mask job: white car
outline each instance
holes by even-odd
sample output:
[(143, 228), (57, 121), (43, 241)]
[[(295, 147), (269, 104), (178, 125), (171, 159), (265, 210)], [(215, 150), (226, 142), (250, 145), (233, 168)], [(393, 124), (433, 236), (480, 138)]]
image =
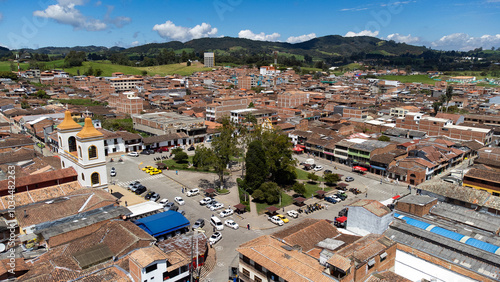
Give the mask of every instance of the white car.
[(227, 220), (226, 220), (224, 224), (229, 227), (235, 229), (235, 230), (239, 228), (239, 225), (233, 220), (229, 219)]
[(113, 177), (117, 176), (116, 175), (116, 171), (115, 170), (111, 170), (110, 172), (110, 176)]
[(212, 198), (208, 197), (205, 198), (199, 201), (200, 205), (205, 205), (210, 204), (213, 200)]
[(139, 157), (139, 153), (135, 152), (131, 152), (127, 154), (128, 156), (135, 157)]
[(319, 165), (315, 167), (314, 170), (316, 171), (320, 171), (324, 168), (323, 167)]
[(185, 194), (189, 197), (193, 196), (198, 195), (200, 191), (199, 190), (198, 188), (195, 188), (190, 190)]
[(299, 214), (298, 212), (294, 210), (291, 210), (287, 212), (287, 214), (288, 216), (293, 218), (297, 218)]
[(180, 197), (175, 197), (174, 200), (177, 204), (181, 206), (185, 204), (184, 200)]
[(213, 233), (211, 237), (210, 236), (209, 241), (210, 245), (212, 245), (216, 243), (222, 239), (222, 234), (220, 232), (216, 232), (214, 233)]
[(354, 178), (349, 176), (345, 178), (345, 182), (350, 182), (354, 181)]
[(159, 205), (160, 204), (164, 206), (168, 204), (169, 202), (170, 201), (166, 198), (163, 198), (163, 199), (159, 201)]
[(213, 211), (221, 209), (224, 207), (224, 204), (220, 203), (217, 203), (209, 208), (211, 209), (209, 210)]
[(226, 217), (231, 215), (235, 212), (231, 209), (227, 209), (221, 212), (220, 213), (220, 217)]
[(276, 216), (271, 216), (273, 217), (269, 217), (269, 220), (273, 223), (277, 225), (282, 226), (284, 223), (280, 218)]

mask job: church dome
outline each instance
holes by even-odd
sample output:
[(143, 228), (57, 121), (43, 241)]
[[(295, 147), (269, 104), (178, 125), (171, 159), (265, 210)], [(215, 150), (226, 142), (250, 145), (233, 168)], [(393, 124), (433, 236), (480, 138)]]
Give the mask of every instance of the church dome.
[(104, 135), (96, 129), (93, 125), (91, 118), (87, 117), (86, 119), (85, 117), (85, 122), (84, 126), (82, 130), (75, 135), (78, 137), (83, 138), (87, 138), (100, 137)]
[(82, 128), (82, 126), (75, 122), (71, 116), (71, 112), (67, 110), (66, 109), (64, 119), (57, 127), (57, 128), (62, 130), (71, 129), (78, 129)]

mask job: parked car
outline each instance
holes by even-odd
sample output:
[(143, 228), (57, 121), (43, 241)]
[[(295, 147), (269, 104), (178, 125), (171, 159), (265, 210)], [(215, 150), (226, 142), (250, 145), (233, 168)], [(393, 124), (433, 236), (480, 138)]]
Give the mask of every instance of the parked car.
[(219, 231), (224, 229), (224, 226), (221, 220), (217, 217), (213, 215), (210, 220), (211, 225), (214, 227), (215, 227), (215, 229)]
[(151, 199), (151, 197), (156, 193), (152, 191), (149, 192), (143, 197), (147, 200)]
[(205, 198), (199, 201), (200, 205), (206, 205), (211, 203), (213, 199), (209, 197), (205, 197)]
[(211, 209), (209, 210), (213, 211), (221, 209), (224, 207), (224, 204), (220, 203), (217, 203), (209, 208)]
[(226, 217), (231, 215), (235, 212), (231, 209), (228, 209), (224, 210), (219, 214), (221, 218)]
[(288, 216), (293, 218), (297, 218), (299, 214), (298, 212), (294, 210), (291, 210), (287, 212), (287, 214)]
[(139, 153), (135, 152), (130, 152), (126, 155), (133, 157), (138, 157), (139, 155)]
[(146, 155), (150, 155), (150, 154), (149, 150), (143, 150), (140, 154)]
[(327, 170), (324, 171), (323, 174), (329, 174), (333, 173), (332, 170), (327, 169)]
[(222, 233), (218, 232), (214, 232), (216, 233), (213, 233), (211, 237), (210, 236), (209, 241), (210, 245), (213, 245), (222, 239)]
[(282, 226), (284, 223), (280, 218), (276, 216), (271, 216), (273, 217), (269, 217), (269, 220), (273, 223), (277, 225)]
[(178, 210), (177, 212), (183, 215), (185, 215), (185, 211), (183, 210)]
[(321, 171), (323, 168), (323, 166), (319, 165), (315, 167), (314, 170), (317, 171)]
[(276, 216), (281, 219), (284, 223), (288, 223), (289, 222), (289, 218), (288, 220), (284, 215), (279, 214), (277, 215)]
[(133, 185), (130, 187), (130, 190), (135, 193), (137, 190), (137, 189), (141, 187), (141, 190), (143, 185), (141, 183), (137, 183)]
[(163, 205), (165, 207), (169, 202), (170, 201), (166, 198), (163, 198), (163, 199), (159, 201), (159, 204)]
[(139, 181), (135, 181), (131, 183), (130, 183), (127, 188), (130, 190), (131, 189), (133, 189), (131, 188), (137, 186), (141, 183)]
[(205, 206), (209, 209), (213, 206), (219, 203), (215, 200), (213, 198), (212, 201), (208, 204)]
[(235, 229), (235, 230), (239, 228), (239, 225), (233, 220), (229, 219), (227, 220), (226, 220), (224, 224), (229, 227)]
[(174, 201), (178, 203), (176, 204), (183, 205), (185, 204), (184, 200), (180, 197), (176, 197), (175, 196)]
[(144, 167), (140, 170), (144, 171), (147, 171), (152, 169), (155, 167), (149, 166), (145, 166), (147, 167)]
[(110, 176), (113, 177), (117, 176), (116, 175), (116, 170), (111, 170), (110, 172)]
[(336, 197), (330, 196), (328, 196), (324, 198), (327, 202), (334, 204), (340, 201), (340, 199)]
[(198, 188), (195, 188), (190, 190), (185, 194), (189, 197), (193, 196), (198, 195), (200, 191), (199, 190)]
[(187, 151), (191, 151), (195, 150), (195, 147), (194, 146), (190, 146), (187, 150)]
[(138, 196), (139, 195), (147, 191), (147, 188), (145, 186), (141, 185), (135, 190), (135, 192)]
[(347, 198), (347, 194), (343, 193), (345, 192), (340, 192), (340, 191), (334, 196), (336, 196), (342, 200), (343, 201)]
[(155, 201), (159, 201), (157, 200), (161, 197), (160, 196), (158, 193), (155, 193), (151, 196), (150, 201), (157, 202)]
[(162, 170), (155, 168), (152, 169), (148, 171), (150, 172), (146, 171), (151, 175), (154, 175), (162, 173)]
[(354, 181), (354, 178), (349, 176), (345, 178), (345, 182), (350, 182)]
[(199, 218), (201, 219), (196, 220), (193, 225), (192, 228), (193, 230), (197, 228), (203, 228), (205, 224), (205, 223), (204, 219)]
[(178, 206), (177, 206), (172, 202), (167, 203), (164, 207), (164, 210), (167, 211), (171, 210), (176, 211), (178, 210)]

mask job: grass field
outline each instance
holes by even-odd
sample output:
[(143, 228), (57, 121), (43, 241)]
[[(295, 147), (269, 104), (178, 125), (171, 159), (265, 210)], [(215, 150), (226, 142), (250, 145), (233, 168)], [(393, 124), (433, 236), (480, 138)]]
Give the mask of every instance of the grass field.
[(280, 205), (277, 203), (273, 205), (270, 205), (266, 203), (256, 203), (257, 209), (257, 213), (260, 214), (264, 213), (266, 208), (270, 206), (274, 206), (278, 208), (286, 207), (287, 206), (293, 203), (293, 198), (289, 195), (284, 192), (281, 193), (282, 196), (281, 201), (281, 205)]
[[(10, 62), (8, 61), (0, 61), (0, 71), (11, 71), (10, 64)], [(26, 69), (28, 66), (28, 64), (21, 63), (20, 65), (21, 69)], [(15, 64), (15, 67), (17, 71), (17, 64)]]
[(428, 84), (432, 84), (434, 85), (436, 81), (435, 80), (430, 78), (426, 75), (413, 75), (405, 76), (387, 75), (383, 75), (385, 76), (380, 76), (376, 78), (388, 80), (395, 80), (399, 81), (403, 83), (410, 83), (417, 82)]
[[(309, 172), (303, 170), (298, 168), (295, 169), (295, 170), (297, 174), (297, 179), (302, 180), (309, 180), (307, 176), (308, 176)], [(323, 172), (316, 172), (315, 174), (319, 176), (318, 182), (319, 181), (323, 181), (325, 180), (321, 177), (322, 173)], [(315, 171), (310, 171), (313, 172)]]
[(205, 68), (202, 63), (194, 63), (190, 66), (187, 66), (186, 63), (182, 63), (178, 64), (171, 64), (158, 66), (134, 68), (140, 71), (145, 70), (151, 75), (153, 74), (166, 75), (176, 74), (183, 75), (190, 75), (195, 72), (204, 71), (210, 71), (212, 68)]

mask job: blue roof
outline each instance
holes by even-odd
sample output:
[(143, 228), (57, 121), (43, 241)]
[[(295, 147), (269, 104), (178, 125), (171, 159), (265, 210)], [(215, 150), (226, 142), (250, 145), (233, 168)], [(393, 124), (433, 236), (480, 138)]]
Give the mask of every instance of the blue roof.
[[(496, 253), (500, 247), (489, 243), (478, 240), (474, 238), (470, 238), (464, 243), (466, 244), (483, 250), (492, 253)], [(431, 232), (459, 242), (465, 237), (464, 235), (436, 226), (429, 230)], [(394, 213), (394, 217), (404, 220), (407, 224), (426, 230), (431, 224), (426, 223), (422, 221), (401, 215), (397, 213)]]
[(163, 235), (169, 233), (174, 232), (182, 228), (187, 227), (191, 224), (189, 222), (181, 213), (174, 211), (166, 211), (161, 213), (156, 214), (136, 220), (134, 223), (149, 234), (155, 237)]

